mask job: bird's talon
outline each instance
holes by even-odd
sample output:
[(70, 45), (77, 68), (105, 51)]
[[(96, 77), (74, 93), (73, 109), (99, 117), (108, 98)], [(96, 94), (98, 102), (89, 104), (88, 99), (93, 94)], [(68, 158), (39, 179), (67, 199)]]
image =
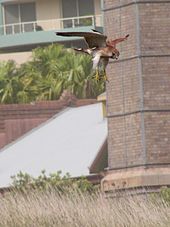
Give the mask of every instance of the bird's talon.
[(106, 81), (109, 82), (108, 78), (106, 74), (106, 71), (104, 70), (103, 78), (105, 82)]
[(103, 79), (104, 77), (104, 81), (110, 82), (109, 81), (107, 75), (104, 75)]
[(96, 76), (95, 79), (97, 82), (100, 80), (98, 76)]
[(100, 79), (98, 70), (96, 70), (95, 80), (98, 82)]

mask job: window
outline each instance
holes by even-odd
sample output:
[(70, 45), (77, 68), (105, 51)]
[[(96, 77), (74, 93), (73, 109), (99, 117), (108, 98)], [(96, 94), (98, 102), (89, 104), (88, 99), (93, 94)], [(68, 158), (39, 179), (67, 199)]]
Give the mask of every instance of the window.
[(82, 0), (78, 0), (78, 5), (79, 9), (78, 7), (79, 11), (79, 16), (93, 15), (94, 13), (94, 4), (93, 0), (84, 0), (86, 1)]
[(4, 14), (6, 29), (6, 34), (18, 33), (23, 32), (33, 31), (33, 23), (23, 23), (25, 22), (29, 22), (36, 21), (35, 5), (36, 4), (32, 2), (30, 3), (14, 4), (4, 5)]
[[(90, 15), (94, 15), (94, 4), (93, 0), (62, 0), (63, 18), (76, 17), (86, 16)], [(88, 18), (72, 19), (64, 20), (64, 28), (79, 26), (85, 26), (92, 25), (92, 18), (90, 17), (86, 17)]]

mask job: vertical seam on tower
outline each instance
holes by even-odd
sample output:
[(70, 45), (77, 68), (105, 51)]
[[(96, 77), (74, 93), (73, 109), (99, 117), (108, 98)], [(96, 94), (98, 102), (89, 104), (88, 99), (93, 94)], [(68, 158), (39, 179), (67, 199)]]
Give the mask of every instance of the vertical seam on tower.
[[(138, 63), (138, 72), (139, 76), (140, 94), (140, 101), (141, 119), (141, 136), (143, 151), (143, 159), (145, 165), (147, 162), (146, 144), (145, 137), (145, 127), (144, 116), (144, 112), (142, 111), (144, 108), (144, 90), (142, 78), (142, 67), (141, 58), (139, 58), (137, 59)], [(141, 56), (141, 47), (140, 30), (140, 21), (139, 14), (138, 1), (136, 0), (134, 0), (136, 11), (135, 9), (136, 15), (136, 20), (137, 38), (137, 55), (140, 56)]]
[[(126, 168), (127, 166), (127, 147), (126, 132), (126, 116), (123, 117), (124, 130), (123, 134), (124, 152), (124, 157), (123, 157), (125, 161), (124, 163)], [(121, 71), (122, 87), (123, 104), (123, 115), (125, 112), (125, 93), (124, 78), (122, 66), (122, 62), (120, 62)], [(121, 36), (121, 31), (122, 27), (121, 22), (121, 7), (119, 10), (119, 22), (120, 38)], [(121, 0), (119, 0), (120, 6), (121, 4)], [(122, 43), (121, 45), (121, 51), (122, 49)]]

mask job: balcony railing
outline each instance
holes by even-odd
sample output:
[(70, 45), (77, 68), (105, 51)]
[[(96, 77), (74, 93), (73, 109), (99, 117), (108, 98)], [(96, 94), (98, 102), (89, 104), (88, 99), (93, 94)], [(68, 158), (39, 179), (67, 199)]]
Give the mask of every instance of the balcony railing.
[(89, 16), (73, 17), (67, 18), (63, 18), (48, 20), (43, 20), (27, 22), (17, 23), (12, 24), (8, 24), (0, 26), (0, 34), (3, 35), (15, 34), (29, 32), (45, 31), (56, 30), (56, 29), (59, 30), (67, 28), (72, 28), (90, 26), (103, 26), (103, 22), (102, 15), (91, 15)]

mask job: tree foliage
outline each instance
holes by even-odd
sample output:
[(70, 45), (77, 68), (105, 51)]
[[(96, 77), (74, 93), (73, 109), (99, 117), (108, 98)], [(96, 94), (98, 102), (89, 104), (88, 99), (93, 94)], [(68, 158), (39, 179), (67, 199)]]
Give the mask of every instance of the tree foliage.
[(62, 92), (66, 89), (70, 91), (78, 98), (96, 98), (99, 94), (103, 92), (105, 88), (104, 82), (97, 82), (92, 78), (93, 74), (92, 70), (91, 57), (87, 55), (77, 54), (72, 50), (63, 48), (63, 46), (59, 45), (51, 45), (44, 48), (38, 48), (34, 50), (32, 54), (32, 60), (27, 62), (17, 67), (14, 61), (2, 62), (0, 64), (0, 103), (28, 103), (33, 101), (46, 100), (55, 100), (59, 98)]

